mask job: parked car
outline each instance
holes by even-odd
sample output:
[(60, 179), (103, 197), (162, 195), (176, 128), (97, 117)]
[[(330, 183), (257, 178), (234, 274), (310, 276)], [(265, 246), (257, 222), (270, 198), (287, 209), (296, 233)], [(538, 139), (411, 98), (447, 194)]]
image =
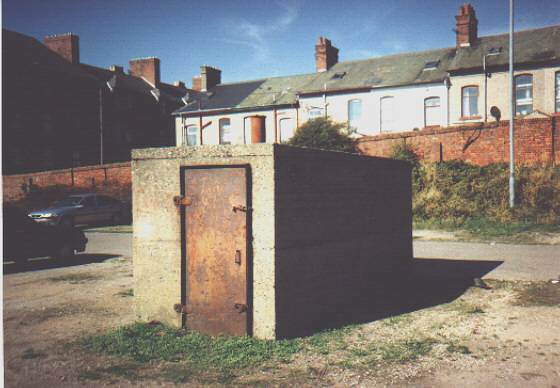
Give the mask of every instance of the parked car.
[(46, 256), (66, 258), (71, 257), (77, 252), (84, 252), (88, 240), (82, 231), (70, 226), (60, 225), (52, 225), (36, 223), (21, 209), (11, 206), (4, 206), (3, 211), (3, 218), (4, 236), (3, 245), (4, 249), (3, 256), (3, 261), (12, 260), (16, 261), (29, 258)]
[(72, 226), (82, 224), (92, 224), (107, 223), (118, 224), (122, 222), (125, 211), (125, 205), (119, 200), (106, 196), (93, 193), (91, 194), (85, 194), (73, 195), (55, 203), (48, 208), (34, 211), (28, 214), (34, 221), (54, 225), (63, 225)]

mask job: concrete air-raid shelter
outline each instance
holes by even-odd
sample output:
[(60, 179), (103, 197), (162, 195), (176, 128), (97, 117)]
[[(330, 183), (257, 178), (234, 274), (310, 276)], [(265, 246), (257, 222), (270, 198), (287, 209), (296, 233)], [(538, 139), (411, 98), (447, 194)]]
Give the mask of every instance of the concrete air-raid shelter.
[(407, 162), (336, 152), (299, 148), (276, 144), (255, 144), (251, 145), (224, 145), (134, 150), (132, 163), (134, 235), (133, 242), (134, 284), (137, 318), (143, 320), (154, 320), (214, 335), (250, 335), (265, 339), (276, 339), (306, 335), (348, 320), (360, 306), (360, 301), (376, 297), (370, 291), (386, 264), (406, 263), (412, 258), (411, 168)]

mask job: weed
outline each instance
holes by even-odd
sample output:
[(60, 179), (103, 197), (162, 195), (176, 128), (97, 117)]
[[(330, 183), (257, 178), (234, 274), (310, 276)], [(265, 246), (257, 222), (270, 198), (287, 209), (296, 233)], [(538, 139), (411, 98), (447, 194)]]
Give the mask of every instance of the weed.
[(134, 292), (132, 288), (129, 289), (125, 291), (121, 291), (116, 294), (115, 295), (123, 297), (130, 297), (134, 296)]
[(400, 315), (388, 318), (381, 321), (383, 325), (391, 327), (400, 327), (405, 326), (411, 324), (413, 320), (411, 315), (407, 314), (404, 314)]
[(560, 284), (555, 284), (547, 282), (530, 283), (517, 291), (517, 297), (515, 304), (522, 306), (560, 306)]
[(347, 347), (346, 338), (350, 331), (352, 330), (353, 326), (347, 326), (342, 328), (324, 331), (316, 334), (306, 339), (307, 348), (320, 354), (325, 355), (337, 350), (345, 349)]
[(100, 279), (100, 277), (96, 275), (85, 273), (78, 273), (74, 274), (71, 274), (54, 277), (48, 279), (53, 282), (67, 282), (71, 284), (79, 284)]
[(460, 299), (457, 300), (446, 305), (447, 308), (452, 311), (455, 311), (462, 314), (480, 314), (484, 313), (484, 311), (481, 306), (471, 304)]
[(470, 354), (472, 353), (468, 347), (463, 345), (449, 344), (446, 349), (450, 353)]
[(31, 359), (42, 358), (47, 357), (47, 354), (41, 352), (37, 352), (32, 348), (27, 348), (23, 353), (21, 357), (23, 359)]

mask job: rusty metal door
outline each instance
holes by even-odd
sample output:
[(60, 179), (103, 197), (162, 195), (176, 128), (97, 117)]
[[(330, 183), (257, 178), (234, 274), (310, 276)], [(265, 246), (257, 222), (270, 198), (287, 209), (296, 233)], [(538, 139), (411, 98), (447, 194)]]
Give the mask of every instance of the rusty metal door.
[(186, 283), (186, 326), (190, 329), (213, 335), (225, 334), (230, 335), (250, 335), (250, 310), (251, 304), (248, 295), (248, 261), (251, 257), (248, 253), (248, 229), (250, 213), (250, 200), (248, 191), (248, 169), (244, 167), (212, 167), (210, 168), (185, 168), (184, 173), (184, 194), (189, 203), (185, 208), (186, 275), (183, 279)]

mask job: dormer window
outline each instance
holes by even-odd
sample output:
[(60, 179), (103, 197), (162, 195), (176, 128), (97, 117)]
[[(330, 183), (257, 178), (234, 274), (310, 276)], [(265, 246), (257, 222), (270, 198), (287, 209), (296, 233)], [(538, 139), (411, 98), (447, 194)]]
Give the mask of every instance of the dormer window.
[(333, 80), (343, 79), (347, 73), (345, 72), (338, 72), (334, 74), (331, 78)]
[(430, 61), (426, 62), (424, 66), (423, 71), (430, 70), (435, 70), (437, 69), (440, 62), (439, 60), (434, 60), (436, 61)]

